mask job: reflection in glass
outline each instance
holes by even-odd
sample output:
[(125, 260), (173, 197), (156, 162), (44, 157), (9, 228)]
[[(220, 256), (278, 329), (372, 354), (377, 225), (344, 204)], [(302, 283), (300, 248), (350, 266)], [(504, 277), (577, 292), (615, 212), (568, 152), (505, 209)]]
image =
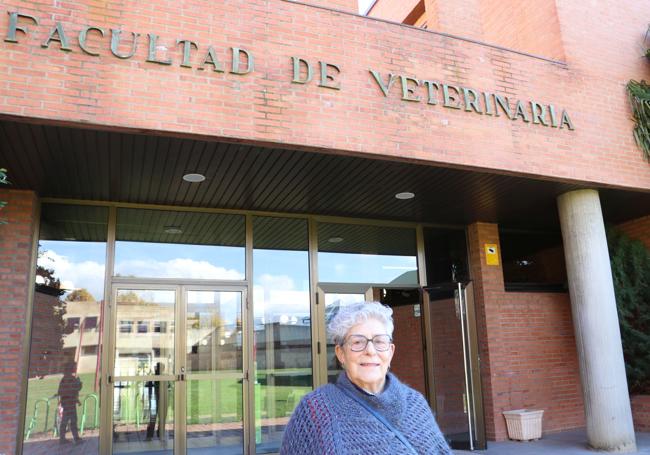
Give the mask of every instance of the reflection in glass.
[(202, 372), (206, 373), (220, 371), (242, 371), (242, 330), (241, 313), (242, 303), (241, 292), (213, 291), (189, 291), (187, 297), (187, 371), (197, 373)]
[(113, 400), (113, 454), (141, 453), (172, 454), (174, 445), (174, 382), (168, 381), (148, 380), (150, 381), (116, 381), (114, 385)]
[(466, 401), (463, 333), (461, 327), (464, 322), (459, 311), (458, 292), (454, 290), (453, 285), (430, 292), (430, 310), (432, 325), (431, 331), (433, 338), (433, 376), (436, 386), (436, 392), (437, 410), (436, 419), (441, 430), (453, 448), (462, 449), (469, 449), (469, 428)]
[(83, 454), (98, 454), (100, 376), (100, 355), (103, 336), (104, 278), (108, 210), (102, 207), (50, 204), (42, 204), (38, 255), (31, 327), (31, 343), (25, 415), (23, 454), (58, 453), (62, 440), (69, 441), (80, 438), (80, 443), (74, 446)]
[(469, 277), (469, 272), (467, 250), (467, 244), (465, 230), (461, 229), (455, 229), (427, 227), (423, 229), (426, 261), (426, 266), (427, 279), (429, 285), (437, 283), (458, 282), (468, 281)]
[[(354, 303), (364, 302), (366, 299), (364, 293), (325, 293), (325, 322), (326, 326), (334, 316), (338, 313), (341, 308)], [(338, 376), (342, 370), (339, 365), (338, 361), (335, 354), (335, 347), (328, 336), (327, 343), (327, 371), (329, 383), (335, 383)]]
[(312, 389), (311, 327), (309, 287), (308, 234), (306, 219), (255, 217), (253, 221), (254, 315), (255, 359), (255, 436), (257, 453), (278, 452), (284, 429), (294, 409), (304, 394)]
[[(154, 290), (120, 289), (117, 291), (116, 312), (117, 323), (115, 338), (115, 376), (135, 376), (168, 374), (173, 374), (174, 348), (174, 318), (176, 294), (174, 290)], [(137, 330), (146, 326), (148, 331)], [(164, 326), (166, 331), (156, 331)], [(150, 326), (154, 330), (148, 330)]]
[[(186, 428), (187, 440), (187, 453), (192, 454), (214, 453), (225, 454), (243, 454), (243, 413), (242, 382), (238, 379), (220, 379), (218, 380), (187, 380), (187, 424)], [(207, 449), (219, 449), (208, 452)]]
[(319, 282), (340, 283), (366, 283), (400, 285), (418, 285), (415, 230), (411, 228), (403, 228), (363, 225), (318, 223), (318, 260)]
[(232, 280), (243, 280), (245, 276), (245, 216), (239, 215), (135, 209), (118, 209), (117, 216), (114, 275), (135, 277), (209, 279)]

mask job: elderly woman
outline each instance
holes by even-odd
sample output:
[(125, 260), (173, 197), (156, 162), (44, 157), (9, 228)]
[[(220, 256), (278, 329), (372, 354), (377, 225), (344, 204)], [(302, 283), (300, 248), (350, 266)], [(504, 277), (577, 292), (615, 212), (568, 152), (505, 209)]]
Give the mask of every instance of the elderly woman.
[(424, 397), (418, 392), (403, 384), (392, 374), (388, 372), (395, 349), (392, 339), (393, 325), (391, 309), (376, 302), (354, 304), (343, 308), (331, 321), (328, 328), (335, 346), (335, 353), (344, 370), (338, 377), (336, 384), (327, 384), (306, 395), (295, 410), (285, 432), (280, 453), (289, 455), (354, 454), (453, 454), (439, 429)]

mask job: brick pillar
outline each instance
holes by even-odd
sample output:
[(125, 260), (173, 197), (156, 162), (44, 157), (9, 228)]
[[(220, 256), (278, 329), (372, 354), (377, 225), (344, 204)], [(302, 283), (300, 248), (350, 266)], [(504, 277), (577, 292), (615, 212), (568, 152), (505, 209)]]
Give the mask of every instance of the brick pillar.
[[(499, 315), (498, 300), (504, 289), (503, 270), (501, 264), (498, 225), (478, 222), (468, 226), (468, 237), (471, 275), (474, 285), (474, 293), (476, 312), (476, 319), (481, 360), (481, 372), (486, 436), (488, 440), (498, 440), (505, 439), (506, 435), (505, 423), (495, 405), (499, 384), (493, 381), (491, 355), (499, 356), (498, 351), (505, 349), (500, 344), (498, 339)], [(485, 244), (494, 244), (498, 245), (499, 265), (487, 265), (485, 250)]]
[(32, 191), (3, 190), (0, 193), (0, 200), (7, 201), (8, 205), (0, 211), (0, 219), (7, 220), (8, 224), (0, 225), (0, 377), (0, 448), (0, 454), (16, 454), (16, 437), (19, 426), (21, 385), (25, 379), (22, 375), (24, 364), (23, 348), (28, 324), (27, 313), (29, 286), (29, 278), (31, 270), (31, 252), (35, 221), (36, 196)]

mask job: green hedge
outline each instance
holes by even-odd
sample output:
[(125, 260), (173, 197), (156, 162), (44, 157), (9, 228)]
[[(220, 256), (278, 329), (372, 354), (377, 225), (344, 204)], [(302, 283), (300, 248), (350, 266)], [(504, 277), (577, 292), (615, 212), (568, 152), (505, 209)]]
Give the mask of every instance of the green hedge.
[(608, 234), (608, 243), (618, 311), (627, 376), (630, 393), (637, 394), (650, 394), (650, 252), (641, 241), (633, 240), (616, 229), (609, 229)]

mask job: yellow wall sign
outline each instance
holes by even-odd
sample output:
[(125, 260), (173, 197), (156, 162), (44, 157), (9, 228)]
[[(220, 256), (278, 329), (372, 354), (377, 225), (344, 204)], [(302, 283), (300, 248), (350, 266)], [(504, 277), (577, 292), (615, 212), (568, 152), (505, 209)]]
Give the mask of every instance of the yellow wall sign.
[(485, 244), (485, 251), (486, 261), (487, 265), (491, 265), (498, 266), (499, 264), (499, 259), (498, 248), (497, 244)]

